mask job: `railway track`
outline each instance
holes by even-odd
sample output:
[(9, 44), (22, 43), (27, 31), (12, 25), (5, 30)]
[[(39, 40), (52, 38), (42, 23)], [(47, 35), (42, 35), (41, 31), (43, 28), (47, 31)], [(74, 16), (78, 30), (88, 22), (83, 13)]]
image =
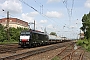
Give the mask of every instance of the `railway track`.
[(0, 54), (7, 53), (7, 52), (10, 53), (15, 53), (15, 51), (22, 50), (24, 48), (21, 48), (17, 45), (19, 44), (8, 44), (6, 45), (0, 45)]
[[(12, 44), (0, 44), (0, 54), (7, 53), (7, 52), (10, 53), (14, 53), (19, 50), (23, 50), (25, 48), (20, 48), (20, 46), (16, 43)], [(26, 47), (25, 49), (27, 49)]]
[(33, 55), (39, 54), (44, 52), (56, 49), (63, 47), (64, 47), (69, 44), (70, 45), (73, 43), (71, 42), (64, 42), (66, 43), (62, 43), (51, 46), (39, 49), (31, 51), (25, 52), (18, 54), (13, 54), (12, 56), (2, 57), (1, 56), (0, 60), (13, 60), (11, 59), (16, 60), (21, 60)]
[(76, 47), (75, 43), (74, 45), (70, 45), (66, 46), (57, 56), (61, 59), (59, 60), (83, 60), (83, 58), (85, 51), (82, 50), (80, 46)]

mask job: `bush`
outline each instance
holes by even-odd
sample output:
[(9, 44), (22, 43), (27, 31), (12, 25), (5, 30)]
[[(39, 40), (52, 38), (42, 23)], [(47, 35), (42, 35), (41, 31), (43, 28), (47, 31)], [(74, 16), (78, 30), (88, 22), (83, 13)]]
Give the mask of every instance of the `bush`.
[(90, 40), (88, 40), (88, 44), (86, 44), (87, 46), (87, 50), (90, 51)]
[(85, 39), (83, 40), (79, 40), (77, 41), (77, 45), (79, 45), (83, 47), (88, 51), (90, 51), (90, 39)]
[(83, 44), (83, 40), (79, 40), (77, 41), (77, 45), (78, 45), (82, 46)]
[(52, 59), (53, 60), (59, 60), (61, 59), (57, 56)]

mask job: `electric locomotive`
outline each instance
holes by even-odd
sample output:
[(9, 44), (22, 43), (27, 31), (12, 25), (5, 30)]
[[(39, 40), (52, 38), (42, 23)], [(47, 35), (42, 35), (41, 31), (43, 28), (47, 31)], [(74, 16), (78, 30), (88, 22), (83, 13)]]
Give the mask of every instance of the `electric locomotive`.
[(19, 46), (20, 45), (22, 46), (20, 47), (28, 46), (32, 46), (36, 45), (47, 44), (49, 40), (47, 39), (49, 39), (47, 34), (46, 34), (43, 32), (42, 32), (35, 30), (31, 30), (31, 29), (28, 31), (22, 31), (20, 34)]

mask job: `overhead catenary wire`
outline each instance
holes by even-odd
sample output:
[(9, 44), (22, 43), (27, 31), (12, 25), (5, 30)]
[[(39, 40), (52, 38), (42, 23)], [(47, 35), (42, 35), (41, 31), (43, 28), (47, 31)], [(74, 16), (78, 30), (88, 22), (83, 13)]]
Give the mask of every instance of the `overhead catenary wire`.
[(18, 0), (21, 2), (25, 4), (31, 8), (35, 11), (40, 12), (38, 11), (33, 7), (28, 4), (22, 0)]
[(63, 0), (63, 3), (65, 6), (66, 7), (69, 18), (70, 20), (70, 11), (67, 5), (67, 0)]
[[(40, 14), (40, 12), (38, 10), (37, 11), (36, 10), (34, 10), (35, 8), (33, 10), (39, 13), (40, 15), (47, 19), (47, 20), (50, 21), (50, 23), (52, 23), (52, 21), (54, 21), (53, 28), (54, 28), (54, 30), (56, 30), (56, 28), (55, 28), (57, 26), (58, 28), (57, 31), (60, 31), (61, 27), (58, 27), (55, 23), (55, 22), (58, 24), (62, 25), (59, 23), (56, 22), (56, 20), (54, 20), (49, 17), (47, 17), (46, 15), (43, 14)], [(26, 3), (26, 2), (24, 4), (28, 6), (31, 8), (32, 6), (29, 6), (29, 4)], [(22, 2), (23, 3), (23, 1)], [(55, 25), (54, 25), (55, 24)], [(56, 25), (56, 26), (55, 25)], [(54, 26), (55, 26), (55, 27)], [(58, 29), (59, 29), (59, 30)]]
[[(40, 6), (42, 6), (42, 15), (43, 13), (43, 4), (40, 4), (42, 3), (35, 1), (37, 0), (33, 0)], [(43, 16), (45, 16), (51, 19), (51, 18), (45, 15)], [(48, 10), (48, 9), (47, 8), (47, 10)]]
[(68, 8), (68, 0), (63, 0), (63, 4), (64, 4), (67, 10), (68, 15), (70, 24), (71, 24), (72, 12), (73, 12), (74, 0), (72, 0), (71, 8)]
[[(28, 6), (33, 9), (41, 15), (44, 17), (48, 17), (42, 13), (44, 12), (41, 13), (43, 14), (40, 14), (40, 12), (28, 4), (22, 0), (23, 1), (19, 0), (20, 1)], [(44, 6), (40, 3), (42, 6), (42, 7)], [(36, 0), (34, 0), (36, 2), (37, 4)], [(50, 18), (49, 16), (48, 18)], [(38, 3), (38, 5), (39, 5), (39, 4)], [(43, 10), (43, 9), (42, 8), (42, 10)]]
[(72, 15), (74, 3), (74, 0), (72, 0), (72, 4), (71, 13), (71, 17)]
[[(52, 18), (45, 16), (47, 15), (42, 14), (37, 10), (33, 7), (29, 5), (29, 4), (22, 0), (18, 0), (21, 2), (33, 9), (33, 10), (37, 12), (42, 16), (48, 20), (49, 18), (49, 21), (53, 19), (50, 19)], [(35, 2), (36, 2), (36, 1), (35, 0)], [(52, 22), (53, 21), (51, 21), (51, 22)], [(56, 25), (56, 24), (55, 23), (55, 25)]]
[[(41, 5), (41, 3), (36, 1), (36, 0), (33, 1), (38, 4), (40, 6), (42, 6), (42, 14), (49, 19), (54, 21), (55, 22), (59, 24), (61, 23), (57, 22), (55, 21), (57, 20), (54, 20), (50, 17), (47, 16), (43, 14), (43, 8), (44, 8), (42, 3)], [(64, 21), (63, 23), (65, 24)], [(47, 10), (49, 10), (48, 8)], [(40, 13), (41, 13), (41, 12), (40, 11)]]
[(73, 8), (74, 4), (74, 0), (72, 0), (71, 9), (68, 8), (68, 2), (67, 4), (68, 0), (63, 0), (63, 4), (64, 4), (67, 10), (67, 12), (69, 16), (70, 19), (72, 16)]
[[(42, 14), (37, 10), (35, 8), (29, 5), (29, 4), (22, 0), (22, 1), (21, 0), (18, 0), (20, 1), (35, 11), (38, 12), (42, 16), (47, 19), (48, 21), (51, 21), (50, 23), (53, 21), (53, 19), (50, 18), (50, 17), (47, 17), (46, 15)], [(54, 28), (54, 30), (57, 30), (55, 29), (56, 26), (55, 25), (57, 25), (55, 24), (53, 27)], [(61, 27), (58, 27), (59, 30), (58, 31), (60, 31)], [(56, 22), (56, 20), (54, 20), (54, 24)], [(66, 4), (67, 9), (69, 10)], [(61, 25), (60, 23), (59, 24)], [(67, 4), (67, 3), (66, 3)], [(68, 12), (69, 13), (69, 12)], [(58, 23), (57, 24), (58, 24)], [(55, 26), (55, 27), (54, 27)], [(60, 28), (60, 29), (59, 28)]]
[(40, 13), (43, 14), (43, 3), (42, 5), (39, 1), (39, 3), (35, 0), (33, 1), (38, 4), (40, 7)]

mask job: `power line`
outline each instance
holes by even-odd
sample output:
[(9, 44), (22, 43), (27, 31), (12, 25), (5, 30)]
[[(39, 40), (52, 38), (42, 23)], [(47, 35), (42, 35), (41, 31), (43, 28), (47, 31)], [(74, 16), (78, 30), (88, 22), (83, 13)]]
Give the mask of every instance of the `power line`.
[(68, 3), (67, 2), (69, 1), (65, 0), (63, 2), (68, 12), (70, 17), (72, 17), (72, 13), (74, 4), (74, 0), (72, 0), (71, 9), (68, 8)]
[[(34, 11), (38, 12), (40, 15), (47, 19), (48, 21), (53, 20), (55, 23), (56, 21), (55, 21), (49, 17), (47, 17), (46, 15), (42, 14), (37, 10), (35, 8), (29, 5), (29, 4), (22, 0), (23, 1), (19, 0), (21, 2), (33, 9)], [(34, 0), (36, 2), (35, 0)], [(43, 6), (43, 5), (42, 6)], [(49, 20), (48, 19), (49, 19)], [(52, 21), (51, 21), (52, 22)], [(56, 25), (56, 24), (55, 24)]]
[[(43, 13), (43, 4), (41, 4), (41, 3), (36, 1), (36, 0), (33, 1), (36, 3), (40, 6), (42, 6), (42, 15)], [(49, 17), (45, 15), (44, 16), (50, 19), (59, 24), (59, 23), (55, 21)], [(41, 9), (40, 12), (41, 14)], [(47, 10), (48, 10), (48, 9), (47, 8)]]
[(39, 2), (39, 3), (35, 0), (33, 1), (38, 4), (39, 6), (43, 5)]
[(72, 2), (71, 9), (68, 8), (68, 2), (67, 4), (68, 0), (63, 0), (63, 4), (64, 4), (67, 10), (67, 11), (69, 18), (69, 22), (71, 20), (73, 9), (74, 4), (74, 0), (72, 0)]
[[(39, 13), (41, 12), (39, 12), (34, 8), (22, 0), (23, 1), (19, 0), (21, 2), (25, 4), (31, 8), (32, 8), (42, 16), (48, 20), (48, 18), (50, 19), (52, 18), (45, 16), (47, 15), (41, 14)], [(53, 21), (55, 22), (54, 19)], [(35, 2), (36, 2), (36, 1), (35, 0)], [(50, 20), (49, 19), (49, 21), (50, 21)], [(52, 21), (51, 20), (51, 22), (52, 22)]]
[(40, 7), (40, 13), (43, 14), (43, 3), (42, 5), (39, 1), (39, 3), (35, 0), (33, 1), (38, 4)]
[(70, 19), (70, 13), (69, 9), (67, 5), (67, 0), (64, 0), (63, 3), (65, 6), (66, 7), (69, 19)]
[(72, 15), (74, 3), (74, 0), (72, 0), (72, 4), (71, 13), (71, 17)]
[(35, 8), (31, 6), (24, 1), (22, 0), (23, 1), (19, 0), (21, 2), (25, 4), (31, 8), (35, 11), (38, 12)]

